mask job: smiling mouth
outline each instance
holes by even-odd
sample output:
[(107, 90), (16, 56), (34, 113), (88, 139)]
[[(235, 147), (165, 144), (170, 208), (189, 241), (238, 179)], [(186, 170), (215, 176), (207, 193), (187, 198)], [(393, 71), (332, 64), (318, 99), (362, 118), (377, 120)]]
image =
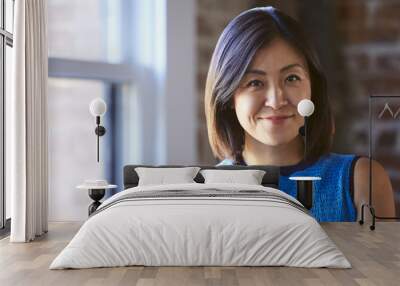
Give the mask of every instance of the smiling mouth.
[(291, 118), (295, 116), (293, 115), (289, 116), (273, 116), (265, 117), (261, 117), (258, 119), (266, 120), (274, 124), (280, 124), (285, 122), (286, 120)]

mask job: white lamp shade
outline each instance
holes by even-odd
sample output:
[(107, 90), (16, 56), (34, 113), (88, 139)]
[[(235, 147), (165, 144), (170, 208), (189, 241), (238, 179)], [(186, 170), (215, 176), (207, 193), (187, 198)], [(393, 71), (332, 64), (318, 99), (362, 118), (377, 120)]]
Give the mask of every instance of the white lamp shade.
[(97, 99), (92, 100), (90, 104), (90, 113), (94, 116), (100, 116), (104, 115), (107, 109), (107, 106), (104, 100), (100, 98), (95, 98)]
[(297, 106), (298, 113), (303, 117), (312, 115), (314, 111), (314, 105), (312, 101), (308, 99), (302, 99)]

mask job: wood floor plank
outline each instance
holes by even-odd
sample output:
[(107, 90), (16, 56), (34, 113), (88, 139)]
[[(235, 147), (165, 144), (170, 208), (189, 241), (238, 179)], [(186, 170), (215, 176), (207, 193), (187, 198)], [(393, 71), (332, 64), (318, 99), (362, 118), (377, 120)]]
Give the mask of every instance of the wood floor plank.
[(205, 286), (227, 285), (232, 286), (299, 285), (341, 285), (384, 286), (399, 285), (400, 261), (400, 222), (378, 222), (377, 226), (375, 231), (370, 231), (367, 225), (360, 226), (356, 223), (323, 223), (323, 227), (330, 237), (343, 252), (352, 264), (353, 269), (317, 269), (282, 267), (148, 267), (138, 266), (107, 268), (100, 268), (73, 270), (48, 270), (50, 263), (68, 243), (82, 225), (78, 223), (50, 223), (48, 233), (31, 243), (9, 243), (9, 237), (0, 241), (0, 286), (15, 286), (22, 285), (36, 286), (55, 285), (60, 286), (89, 285), (108, 285), (165, 286), (178, 286), (182, 285)]

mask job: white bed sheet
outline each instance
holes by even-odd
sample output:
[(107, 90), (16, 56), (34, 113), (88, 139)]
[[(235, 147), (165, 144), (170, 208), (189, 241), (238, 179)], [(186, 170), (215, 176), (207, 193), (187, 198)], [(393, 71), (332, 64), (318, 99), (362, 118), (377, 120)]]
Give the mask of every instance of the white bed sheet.
[(331, 240), (313, 217), (290, 205), (256, 198), (170, 198), (124, 201), (113, 205), (114, 200), (133, 192), (161, 190), (202, 190), (206, 188), (217, 188), (221, 190), (261, 190), (282, 196), (298, 203), (294, 198), (276, 189), (262, 186), (233, 184), (206, 184), (191, 183), (182, 184), (135, 187), (121, 192), (106, 200), (99, 208), (106, 208), (88, 219), (71, 241), (50, 265), (50, 269), (106, 267), (136, 265), (155, 266), (276, 266), (311, 267), (351, 268), (350, 264), (343, 254)]

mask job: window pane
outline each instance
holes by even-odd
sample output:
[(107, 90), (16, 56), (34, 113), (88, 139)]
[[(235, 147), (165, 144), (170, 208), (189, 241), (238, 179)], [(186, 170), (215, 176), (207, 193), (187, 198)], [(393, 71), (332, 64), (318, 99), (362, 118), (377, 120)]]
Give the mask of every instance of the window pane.
[(48, 0), (48, 24), (49, 46), (49, 57), (56, 57), (94, 61), (99, 61), (112, 62), (116, 63), (121, 62), (121, 50), (122, 46), (120, 42), (120, 14), (121, 0), (84, 0)]
[(2, 5), (0, 5), (0, 24), (0, 28), (4, 28), (1, 26), (2, 24)]
[[(5, 141), (4, 134), (5, 129), (3, 125), (4, 123), (3, 119), (4, 115), (5, 109), (3, 105), (4, 101), (3, 100), (4, 93), (3, 95), (3, 69), (0, 69), (0, 151), (1, 149), (0, 156), (0, 228), (4, 228), (4, 222), (3, 209), (5, 202), (5, 196), (4, 189), (2, 186), (4, 185), (5, 171), (3, 168), (4, 156), (5, 153), (3, 151), (4, 145), (3, 145)], [(1, 36), (0, 34), (0, 52), (2, 49), (3, 42), (4, 43), (2, 34)], [(0, 62), (3, 63), (3, 58), (1, 52), (0, 55)]]
[(48, 86), (49, 146), (49, 184), (50, 188), (49, 195), (49, 220), (85, 220), (87, 216), (87, 209), (91, 202), (87, 191), (75, 189), (80, 184), (86, 179), (105, 179), (104, 168), (107, 163), (103, 154), (107, 153), (106, 146), (107, 134), (100, 139), (100, 163), (97, 163), (96, 152), (95, 120), (89, 111), (89, 104), (94, 98), (105, 97), (108, 86), (101, 82), (95, 81), (62, 79), (50, 78)]
[[(12, 67), (13, 63), (12, 58), (12, 48), (6, 45), (6, 57), (5, 64), (6, 62), (5, 73), (5, 94), (8, 98), (11, 93), (11, 85)], [(10, 218), (11, 216), (11, 197), (10, 188), (6, 188), (5, 193), (6, 199), (6, 219)]]
[(12, 0), (5, 0), (5, 14), (6, 26), (6, 30), (11, 33), (13, 33), (13, 27), (14, 9), (14, 1)]

